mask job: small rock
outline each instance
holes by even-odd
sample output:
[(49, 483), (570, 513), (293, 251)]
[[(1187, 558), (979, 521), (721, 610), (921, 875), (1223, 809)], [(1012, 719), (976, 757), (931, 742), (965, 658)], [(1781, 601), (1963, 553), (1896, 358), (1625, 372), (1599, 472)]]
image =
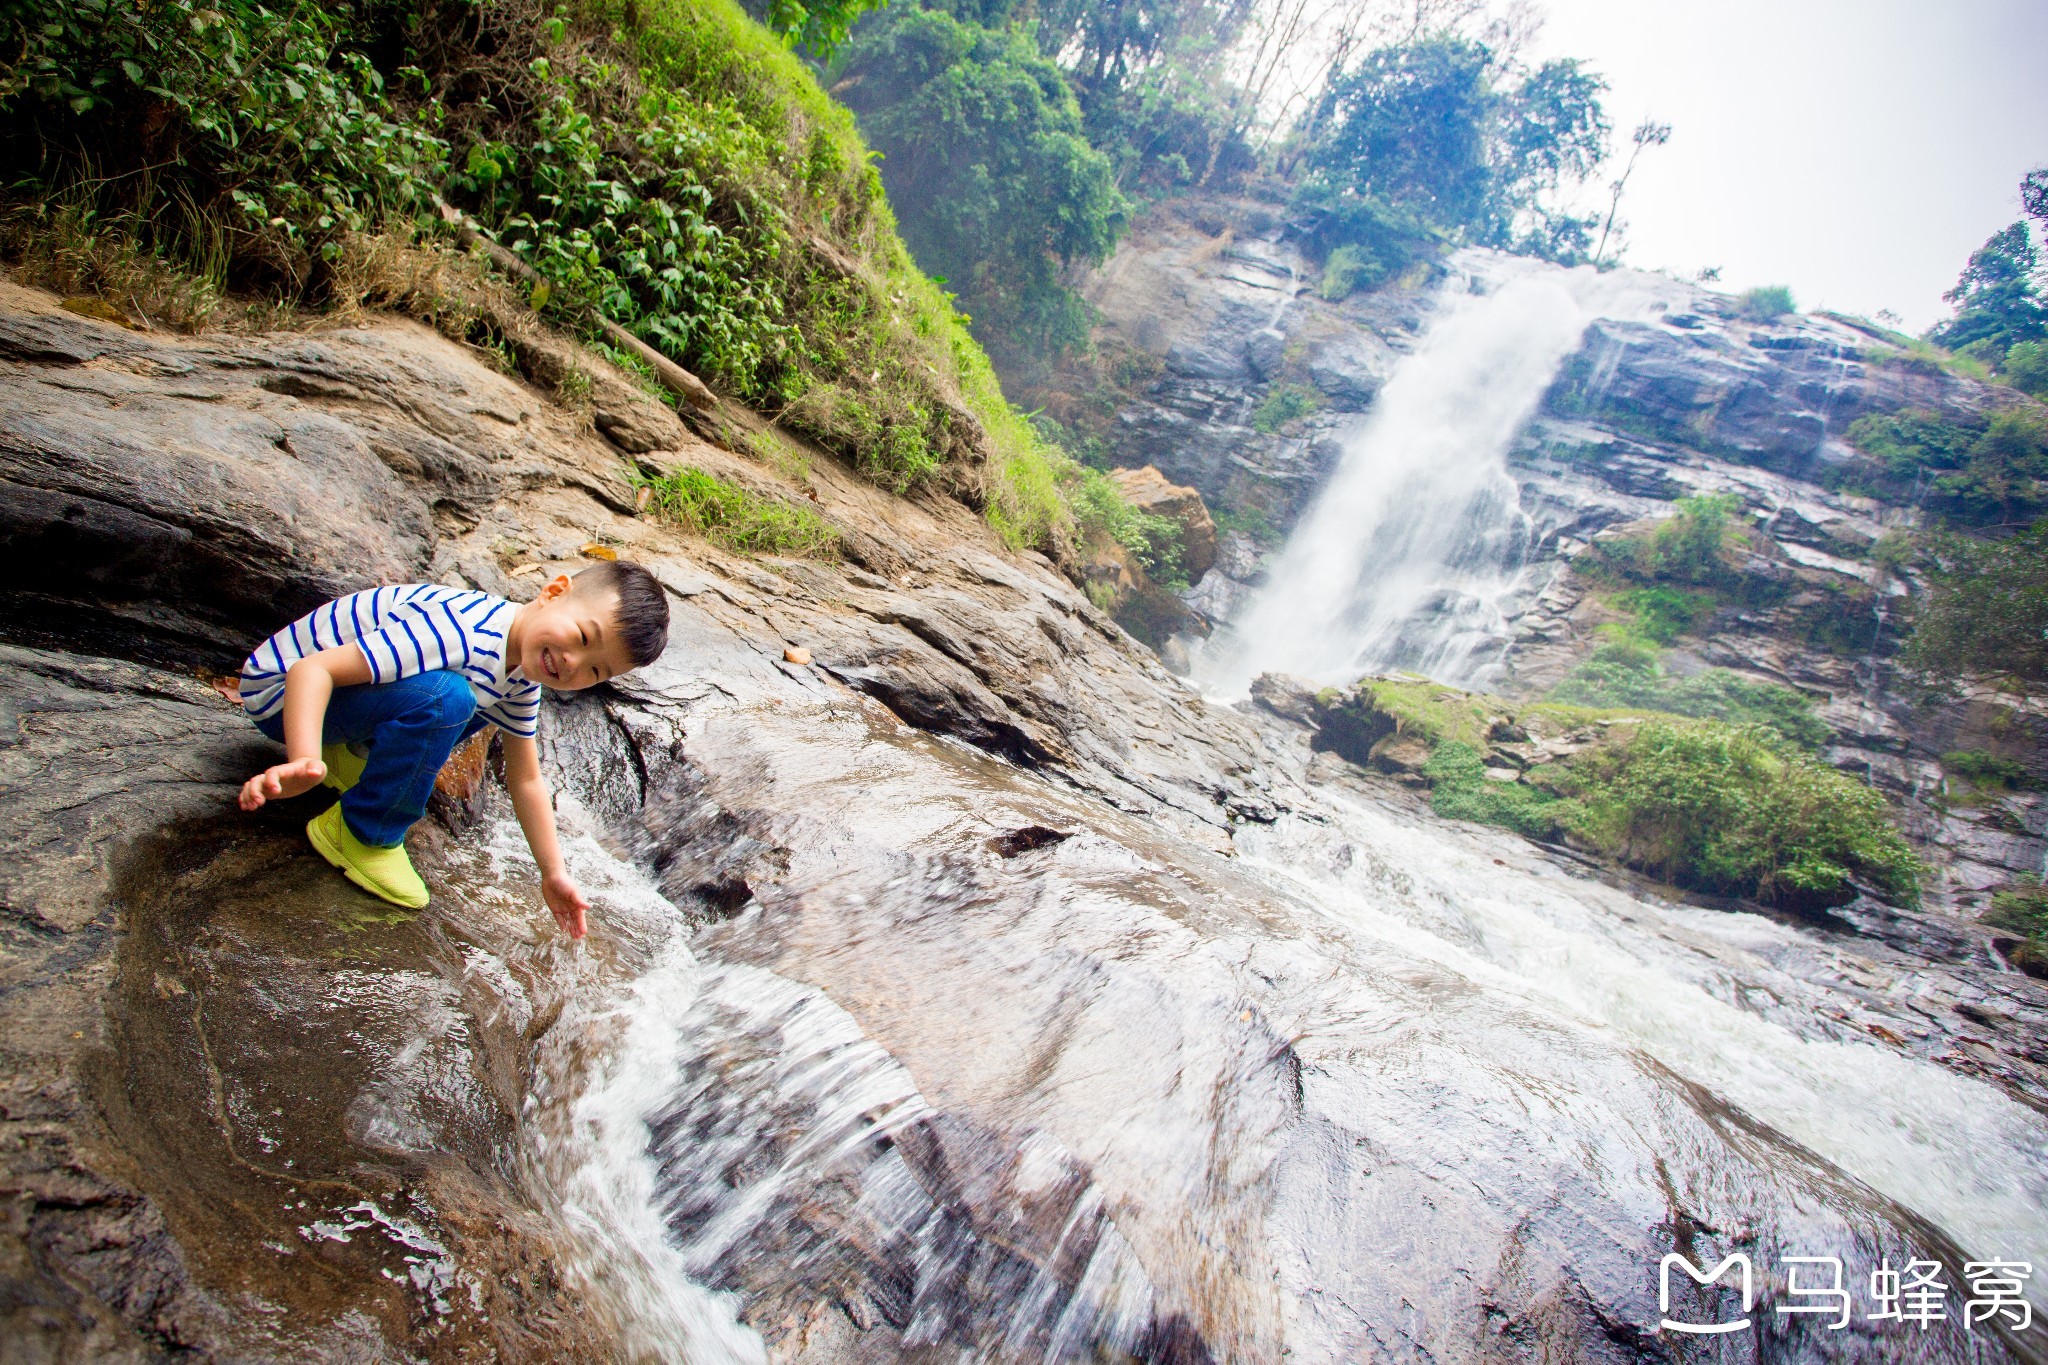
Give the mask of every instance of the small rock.
[(785, 649), (784, 656), (785, 661), (800, 666), (812, 664), (812, 654), (808, 649), (800, 646), (790, 646)]
[(1415, 736), (1396, 733), (1386, 736), (1373, 745), (1368, 757), (1369, 763), (1380, 770), (1393, 773), (1419, 774), (1429, 761), (1431, 750), (1427, 742)]

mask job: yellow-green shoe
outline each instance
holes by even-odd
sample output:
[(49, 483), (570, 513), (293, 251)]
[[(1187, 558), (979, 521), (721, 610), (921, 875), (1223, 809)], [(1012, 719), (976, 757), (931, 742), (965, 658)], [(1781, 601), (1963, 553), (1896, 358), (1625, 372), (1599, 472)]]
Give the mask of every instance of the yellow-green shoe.
[(335, 743), (323, 745), (320, 758), (328, 771), (321, 784), (340, 792), (346, 792), (358, 783), (367, 763), (367, 755), (359, 754), (349, 744)]
[(424, 908), (429, 901), (429, 890), (412, 866), (402, 844), (385, 849), (364, 844), (348, 829), (337, 803), (308, 823), (307, 835), (314, 848), (352, 882), (389, 903), (408, 909)]

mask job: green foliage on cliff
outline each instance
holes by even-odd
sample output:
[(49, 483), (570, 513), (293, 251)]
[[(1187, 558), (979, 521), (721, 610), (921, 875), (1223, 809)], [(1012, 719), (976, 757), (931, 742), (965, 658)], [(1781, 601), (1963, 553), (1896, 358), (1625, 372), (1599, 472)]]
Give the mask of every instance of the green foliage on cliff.
[(1953, 418), (1926, 409), (1867, 415), (1850, 424), (1846, 434), (1848, 441), (1880, 464), (1876, 491), (1896, 501), (1919, 502), (1957, 524), (1973, 526), (2021, 523), (2048, 509), (2048, 410), (2032, 404), (2004, 408), (1987, 419)]
[(1826, 741), (1831, 731), (1813, 712), (1812, 700), (1788, 686), (1750, 679), (1726, 669), (1712, 669), (1687, 677), (1670, 676), (1657, 659), (1657, 650), (1630, 641), (1604, 644), (1551, 691), (1551, 700), (1582, 706), (1606, 708), (1641, 708), (1677, 715), (1712, 719), (1766, 728), (1792, 744), (1813, 749)]
[(2020, 935), (2021, 942), (2006, 951), (2014, 965), (2036, 977), (2048, 977), (2048, 893), (2039, 879), (2029, 876), (1994, 893), (1991, 906), (1982, 918), (1985, 923)]
[(1632, 614), (1631, 633), (1655, 645), (1668, 646), (1715, 610), (1716, 602), (1711, 593), (1658, 585), (1652, 587), (1629, 589), (1616, 595), (1614, 604)]
[(1180, 521), (1143, 511), (1130, 503), (1110, 474), (1093, 469), (1082, 469), (1073, 487), (1071, 501), (1077, 525), (1084, 546), (1093, 538), (1107, 539), (1133, 554), (1151, 577), (1171, 590), (1187, 587), (1183, 561), (1186, 535)]
[[(1522, 705), (1417, 680), (1370, 679), (1347, 691), (1322, 693), (1317, 700), (1326, 725), (1339, 724), (1359, 742), (1394, 732), (1426, 741), (1432, 749), (1422, 774), (1431, 784), (1431, 806), (1441, 815), (1493, 824), (1542, 840), (1569, 839), (1582, 847), (1691, 889), (1789, 904), (1845, 902), (1860, 884), (1897, 903), (1916, 899), (1921, 865), (1894, 825), (1883, 796), (1791, 744), (1780, 726), (1683, 717), (1640, 706), (1598, 709), (1553, 701)], [(1485, 776), (1489, 766), (1506, 773), (1526, 762), (1531, 737), (1563, 756), (1526, 769), (1515, 782)], [(1803, 707), (1772, 698), (1762, 706), (1795, 730)]]
[(1573, 831), (1602, 851), (1652, 873), (1701, 890), (1792, 903), (1846, 899), (1852, 881), (1861, 880), (1889, 899), (1907, 903), (1917, 900), (1920, 862), (1892, 823), (1882, 795), (1804, 755), (1783, 750), (1765, 731), (1711, 723), (1645, 724), (1626, 744), (1598, 750), (1569, 767), (1558, 785), (1581, 806), (1572, 819)]
[(1297, 384), (1276, 384), (1268, 392), (1252, 415), (1251, 424), (1255, 430), (1267, 434), (1276, 433), (1289, 423), (1310, 415), (1322, 408), (1322, 400), (1314, 389)]
[(1673, 515), (1641, 534), (1603, 538), (1593, 544), (1601, 566), (1627, 577), (1646, 583), (1727, 589), (1740, 585), (1741, 574), (1730, 560), (1731, 553), (1749, 538), (1747, 529), (1734, 520), (1742, 504), (1732, 494), (1698, 494), (1676, 500)]
[(936, 10), (909, 8), (879, 14), (862, 25), (835, 72), (838, 90), (883, 158), (881, 168), (904, 236), (921, 266), (946, 279), (978, 322), (977, 333), (1014, 363), (1041, 352), (1062, 352), (1085, 344), (1090, 318), (1080, 299), (1061, 280), (1069, 266), (1099, 264), (1114, 244), (1130, 212), (1106, 156), (1089, 144), (1076, 101), (1059, 67), (1044, 56), (1027, 28), (989, 28)]
[(2030, 785), (2027, 768), (2016, 760), (2000, 757), (1983, 750), (1960, 750), (1941, 754), (1941, 762), (1946, 774), (1962, 778), (1979, 790), (2002, 791), (2022, 789)]
[(419, 0), (403, 9), (362, 3), (276, 13), (248, 0), (201, 6), (194, 0), (59, 0), (0, 11), (16, 61), (0, 71), (0, 169), (17, 204), (25, 194), (136, 241), (140, 250), (207, 271), (223, 285), (316, 303), (352, 287), (347, 255), (367, 232), (432, 241), (436, 196), (468, 211), (547, 280), (533, 306), (580, 330), (600, 314), (897, 489), (938, 482), (978, 505), (1009, 542), (1057, 551), (1072, 529), (1058, 491), (1071, 466), (1005, 402), (992, 370), (944, 295), (911, 263), (852, 121), (781, 42), (726, 0), (581, 0), (546, 11), (520, 0)]
[(2038, 398), (2048, 399), (2048, 343), (2033, 341), (2016, 342), (2007, 350), (2002, 367), (2002, 375), (2008, 384)]
[(2002, 540), (1977, 539), (1951, 534), (1933, 536), (1927, 544), (1928, 589), (1903, 652), (1904, 661), (1929, 677), (1949, 682), (1966, 677), (1982, 678), (2025, 695), (2048, 693), (2048, 517), (2024, 531)]

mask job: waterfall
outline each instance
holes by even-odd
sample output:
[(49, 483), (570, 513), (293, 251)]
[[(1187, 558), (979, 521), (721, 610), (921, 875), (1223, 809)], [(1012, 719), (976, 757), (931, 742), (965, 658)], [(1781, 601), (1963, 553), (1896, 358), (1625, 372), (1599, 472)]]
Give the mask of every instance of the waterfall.
[(1340, 465), (1275, 560), (1266, 585), (1202, 652), (1195, 673), (1204, 689), (1221, 696), (1241, 696), (1259, 673), (1280, 672), (1341, 684), (1369, 672), (1402, 669), (1465, 685), (1483, 683), (1507, 643), (1507, 601), (1521, 584), (1530, 531), (1504, 457), (1557, 371), (1594, 318), (1647, 315), (1660, 292), (1654, 279), (1632, 273), (1567, 272), (1535, 262), (1475, 254), (1456, 258), (1429, 331), (1384, 387), (1372, 411), (1343, 435)]

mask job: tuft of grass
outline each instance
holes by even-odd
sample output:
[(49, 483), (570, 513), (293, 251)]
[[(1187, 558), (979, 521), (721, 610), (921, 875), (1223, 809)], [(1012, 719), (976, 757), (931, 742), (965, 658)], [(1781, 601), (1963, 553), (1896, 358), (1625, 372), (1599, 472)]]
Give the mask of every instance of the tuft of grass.
[(1289, 423), (1310, 415), (1320, 409), (1322, 400), (1315, 390), (1302, 385), (1280, 384), (1272, 387), (1252, 416), (1251, 423), (1255, 430), (1268, 434), (1276, 433)]
[(1941, 764), (1948, 774), (1963, 778), (1980, 790), (2005, 791), (2025, 790), (2030, 784), (2028, 771), (2024, 765), (2014, 760), (1995, 756), (1985, 750), (1962, 750), (1941, 754)]
[(1739, 305), (1743, 316), (1750, 321), (1767, 322), (1796, 310), (1793, 294), (1789, 287), (1782, 285), (1769, 285), (1750, 289), (1741, 296)]
[(836, 552), (838, 537), (829, 525), (808, 508), (756, 493), (693, 467), (684, 467), (669, 474), (635, 481), (650, 490), (649, 511), (697, 531), (720, 545), (742, 552), (810, 556)]

